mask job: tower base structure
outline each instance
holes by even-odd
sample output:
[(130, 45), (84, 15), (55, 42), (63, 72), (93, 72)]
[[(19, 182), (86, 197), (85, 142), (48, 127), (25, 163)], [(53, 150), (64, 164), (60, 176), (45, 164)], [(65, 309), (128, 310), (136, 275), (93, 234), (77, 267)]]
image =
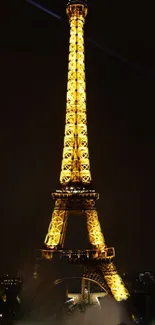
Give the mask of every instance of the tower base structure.
[(52, 260), (54, 258), (62, 260), (66, 260), (69, 264), (74, 265), (81, 266), (83, 269), (83, 277), (99, 285), (102, 290), (108, 294), (114, 296), (117, 301), (127, 300), (128, 296), (124, 293), (128, 293), (121, 278), (118, 273), (112, 261), (115, 254), (114, 248), (106, 248), (105, 252), (101, 254), (97, 249), (81, 250), (51, 250), (45, 250), (47, 249), (37, 251), (37, 255), (42, 259)]
[[(90, 258), (88, 258), (86, 265), (83, 260), (74, 256), (69, 256), (66, 250), (64, 255), (62, 251), (52, 252), (52, 256), (50, 255), (51, 251), (45, 250), (37, 250), (38, 263), (40, 271), (40, 275), (35, 275), (35, 279), (41, 280), (45, 277), (47, 282), (48, 278), (49, 284), (49, 289), (54, 292), (61, 290), (65, 287), (67, 289), (65, 297), (66, 304), (65, 305), (65, 310), (69, 312), (73, 312), (74, 310), (78, 310), (83, 313), (90, 306), (96, 306), (99, 308), (104, 305), (104, 298), (108, 299), (113, 296), (109, 286), (105, 279), (105, 276), (116, 276), (117, 272), (115, 267), (112, 261), (102, 260), (97, 261)], [(124, 299), (118, 301), (118, 308), (123, 308), (127, 313), (131, 322), (132, 321), (136, 323), (140, 323), (140, 318), (138, 314), (133, 305), (133, 304), (131, 295), (127, 300), (122, 300)], [(93, 288), (95, 284), (95, 291), (92, 291), (89, 295), (89, 282)], [(74, 285), (69, 289), (71, 281), (75, 284), (76, 290), (77, 291), (73, 290)], [(76, 285), (76, 279), (80, 279), (81, 284)], [(47, 278), (46, 277), (46, 272), (43, 271), (44, 266), (48, 274)], [(100, 306), (100, 299), (102, 299), (103, 305)]]
[[(90, 278), (95, 281), (97, 280), (100, 286), (107, 291), (111, 293), (117, 301), (127, 300), (129, 296), (128, 290), (127, 290), (112, 261), (115, 255), (115, 251), (113, 247), (107, 248), (101, 228), (96, 207), (96, 201), (99, 197), (98, 193), (92, 189), (91, 185), (87, 186), (79, 183), (77, 184), (70, 184), (70, 186), (65, 186), (60, 190), (58, 190), (52, 195), (55, 201), (55, 207), (53, 213), (51, 222), (45, 240), (45, 246), (48, 248), (42, 251), (43, 258), (50, 259), (59, 254), (61, 258), (65, 258), (68, 259), (69, 263), (83, 265)], [(85, 250), (65, 250), (64, 245), (69, 212), (70, 212), (75, 211), (78, 213), (84, 212), (87, 226), (89, 242), (92, 248)], [(94, 270), (92, 273), (92, 265)]]

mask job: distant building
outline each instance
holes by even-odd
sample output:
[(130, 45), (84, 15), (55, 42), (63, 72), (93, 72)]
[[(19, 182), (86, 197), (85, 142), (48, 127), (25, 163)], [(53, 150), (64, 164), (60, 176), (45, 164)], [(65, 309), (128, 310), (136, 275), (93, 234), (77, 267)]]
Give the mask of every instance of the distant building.
[(23, 282), (22, 278), (18, 277), (10, 277), (7, 275), (6, 277), (0, 278), (0, 325), (3, 324), (7, 324), (7, 325), (11, 324), (13, 319), (16, 319), (18, 313), (20, 309), (20, 301), (19, 294), (21, 290)]
[(155, 276), (153, 272), (149, 271), (144, 271), (133, 275), (129, 274), (125, 275), (132, 298), (132, 300), (135, 306), (139, 312), (142, 320), (145, 323), (151, 323), (151, 322), (155, 317), (155, 307), (154, 309), (155, 301)]

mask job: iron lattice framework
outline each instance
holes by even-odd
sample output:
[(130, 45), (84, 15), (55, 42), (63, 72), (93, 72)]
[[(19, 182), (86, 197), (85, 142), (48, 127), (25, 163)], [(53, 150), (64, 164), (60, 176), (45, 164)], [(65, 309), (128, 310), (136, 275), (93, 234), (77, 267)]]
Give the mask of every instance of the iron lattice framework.
[(90, 184), (91, 180), (89, 157), (88, 148), (87, 128), (86, 105), (86, 93), (85, 74), (84, 51), (84, 33), (83, 29), (87, 8), (83, 5), (75, 4), (67, 6), (67, 12), (69, 16), (70, 24), (70, 33), (69, 54), (68, 77), (67, 97), (66, 114), (66, 119), (64, 143), (62, 165), (60, 177), (60, 183), (64, 185), (70, 182), (81, 182), (85, 184)]
[[(111, 254), (106, 246), (102, 232), (96, 208), (96, 199), (98, 199), (98, 194), (91, 188), (91, 177), (89, 157), (88, 146), (87, 127), (86, 104), (85, 64), (84, 51), (84, 28), (85, 18), (87, 14), (87, 6), (85, 0), (70, 0), (67, 6), (67, 13), (69, 17), (70, 27), (69, 57), (66, 114), (66, 119), (63, 154), (60, 178), (61, 189), (52, 194), (55, 201), (55, 206), (52, 217), (45, 240), (45, 244), (48, 250), (55, 251), (59, 249), (63, 249), (67, 224), (68, 215), (68, 211), (72, 210), (80, 210), (85, 211), (89, 239), (94, 251), (90, 259), (92, 263), (91, 267), (85, 267), (85, 276), (97, 281), (106, 291), (111, 293), (117, 301), (126, 300), (129, 295), (112, 261), (112, 257), (114, 257), (114, 248)], [(94, 262), (98, 262), (92, 267)]]

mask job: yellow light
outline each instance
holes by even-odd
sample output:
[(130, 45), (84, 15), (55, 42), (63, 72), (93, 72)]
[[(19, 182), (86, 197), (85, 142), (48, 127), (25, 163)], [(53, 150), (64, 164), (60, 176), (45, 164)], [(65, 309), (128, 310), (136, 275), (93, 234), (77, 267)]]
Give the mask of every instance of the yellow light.
[[(89, 157), (88, 146), (87, 127), (86, 104), (86, 96), (84, 50), (84, 33), (83, 31), (87, 10), (83, 4), (70, 4), (67, 8), (67, 13), (69, 17), (70, 25), (69, 57), (68, 72), (67, 95), (65, 132), (64, 139), (63, 154), (60, 177), (60, 183), (63, 185), (72, 184), (72, 186), (63, 196), (63, 192), (54, 194), (55, 202), (55, 206), (47, 234), (45, 240), (45, 244), (47, 248), (53, 250), (57, 249), (58, 245), (63, 248), (66, 230), (68, 215), (69, 205), (72, 200), (75, 193), (76, 187), (74, 191), (74, 183), (91, 184), (91, 177)], [(86, 215), (89, 240), (96, 252), (94, 259), (100, 259), (98, 266), (99, 272), (95, 271), (91, 271), (90, 278), (97, 282), (103, 287), (110, 289), (111, 293), (117, 301), (126, 300), (129, 294), (122, 281), (113, 263), (108, 261), (108, 256), (103, 264), (101, 260), (103, 257), (106, 259), (106, 253), (107, 249), (101, 228), (95, 204), (97, 193), (92, 193), (89, 191), (84, 190), (84, 193), (80, 192), (78, 198), (81, 202)], [(51, 259), (52, 255), (45, 251), (44, 255), (47, 259)]]
[[(103, 235), (101, 229), (100, 223), (98, 219), (98, 215), (96, 210), (94, 209), (90, 209), (92, 210), (86, 210), (87, 222), (87, 227), (89, 236), (89, 240), (92, 245), (96, 248), (100, 250), (101, 252), (104, 251), (105, 247), (105, 243)], [(89, 206), (91, 207), (94, 203), (94, 201), (92, 200), (93, 202), (89, 202)]]
[(69, 15), (70, 19), (70, 31), (69, 54), (68, 75), (67, 94), (66, 115), (66, 119), (64, 143), (63, 155), (60, 178), (60, 184), (66, 184), (70, 182), (81, 182), (85, 184), (90, 184), (91, 180), (90, 166), (88, 148), (87, 126), (86, 107), (86, 96), (85, 73), (84, 50), (84, 34), (83, 30), (85, 19), (85, 9), (83, 5), (77, 6), (72, 5), (67, 11)]
[[(59, 244), (63, 246), (63, 240), (62, 236), (64, 224), (65, 224), (66, 216), (66, 207), (64, 202), (60, 199), (57, 199), (55, 203), (55, 208), (52, 215), (52, 219), (49, 226), (48, 232), (45, 239), (45, 245), (49, 248), (53, 249), (57, 247), (58, 243)], [(59, 206), (59, 210), (58, 208)]]
[(117, 301), (127, 300), (129, 296), (128, 290), (126, 288), (123, 282), (116, 269), (115, 265), (111, 262), (112, 263), (103, 264), (102, 263), (100, 267), (103, 273), (103, 275), (107, 284), (110, 289), (112, 294)]

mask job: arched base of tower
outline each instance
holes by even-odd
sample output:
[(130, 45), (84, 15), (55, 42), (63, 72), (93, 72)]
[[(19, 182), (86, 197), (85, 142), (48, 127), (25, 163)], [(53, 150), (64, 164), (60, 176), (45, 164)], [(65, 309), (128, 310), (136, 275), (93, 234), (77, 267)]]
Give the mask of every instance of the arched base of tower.
[[(123, 313), (125, 309), (122, 303), (117, 302), (111, 297), (110, 293), (107, 295), (107, 287), (104, 282), (101, 287), (100, 277), (96, 274), (94, 269), (90, 270), (86, 275), (86, 271), (82, 266), (74, 265), (68, 265), (68, 263), (53, 259), (52, 261), (44, 260), (40, 261), (40, 271), (37, 278), (33, 279), (30, 284), (25, 286), (30, 290), (28, 291), (30, 305), (25, 308), (23, 316), (21, 320), (25, 320), (26, 321), (21, 323), (27, 325), (30, 321), (35, 325), (39, 322), (43, 321), (45, 325), (50, 323), (59, 324), (81, 324), (83, 319), (89, 320), (84, 324), (88, 324), (94, 319), (98, 320), (97, 324), (102, 324), (101, 319), (104, 319), (112, 325), (116, 325), (124, 322), (126, 325), (130, 325), (133, 323), (124, 321), (119, 315)], [(81, 301), (78, 303), (76, 299), (84, 290), (85, 291)], [(88, 291), (92, 294), (91, 298), (96, 299), (96, 305), (91, 300), (88, 304), (89, 296)], [(85, 275), (85, 284), (82, 288), (81, 280), (84, 273)], [(68, 300), (74, 298), (74, 302), (66, 303)], [(87, 288), (91, 282), (91, 289)], [(83, 300), (84, 302), (87, 300), (86, 304), (83, 305)], [(97, 304), (97, 300), (99, 300), (100, 305)], [(68, 322), (65, 323), (66, 317)], [(78, 319), (80, 323), (76, 323)], [(92, 322), (93, 325), (96, 322)], [(23, 300), (24, 302), (24, 295)]]
[[(114, 296), (112, 292), (111, 288), (108, 284), (110, 280), (106, 281), (106, 276), (117, 276), (117, 271), (115, 267), (112, 262), (107, 261), (103, 262), (98, 261), (98, 263), (90, 263), (86, 265), (77, 264), (71, 263), (73, 264), (68, 263), (68, 259), (61, 259), (56, 253), (56, 257), (49, 260), (45, 258), (39, 261), (38, 269), (40, 269), (40, 272), (35, 272), (35, 277), (39, 283), (39, 287), (36, 299), (38, 301), (40, 294), (44, 293), (42, 304), (46, 296), (49, 305), (50, 299), (46, 293), (46, 289), (48, 292), (49, 290), (53, 292), (56, 299), (62, 298), (57, 294), (55, 293), (61, 286), (63, 292), (63, 299), (66, 301), (68, 300), (67, 291), (68, 289), (68, 293), (74, 293), (74, 288), (68, 288), (67, 285), (72, 278), (74, 284), (76, 283), (76, 279), (83, 279), (92, 283), (100, 288), (98, 291), (102, 292), (104, 296), (106, 295), (110, 297)], [(118, 302), (117, 305), (122, 306), (127, 310), (129, 315), (131, 319), (137, 322), (139, 319), (133, 308), (132, 303), (131, 297), (124, 301)], [(80, 293), (81, 289), (80, 283), (75, 289)], [(45, 280), (46, 282), (46, 286), (42, 285)], [(62, 300), (60, 299), (60, 304), (63, 304)]]

